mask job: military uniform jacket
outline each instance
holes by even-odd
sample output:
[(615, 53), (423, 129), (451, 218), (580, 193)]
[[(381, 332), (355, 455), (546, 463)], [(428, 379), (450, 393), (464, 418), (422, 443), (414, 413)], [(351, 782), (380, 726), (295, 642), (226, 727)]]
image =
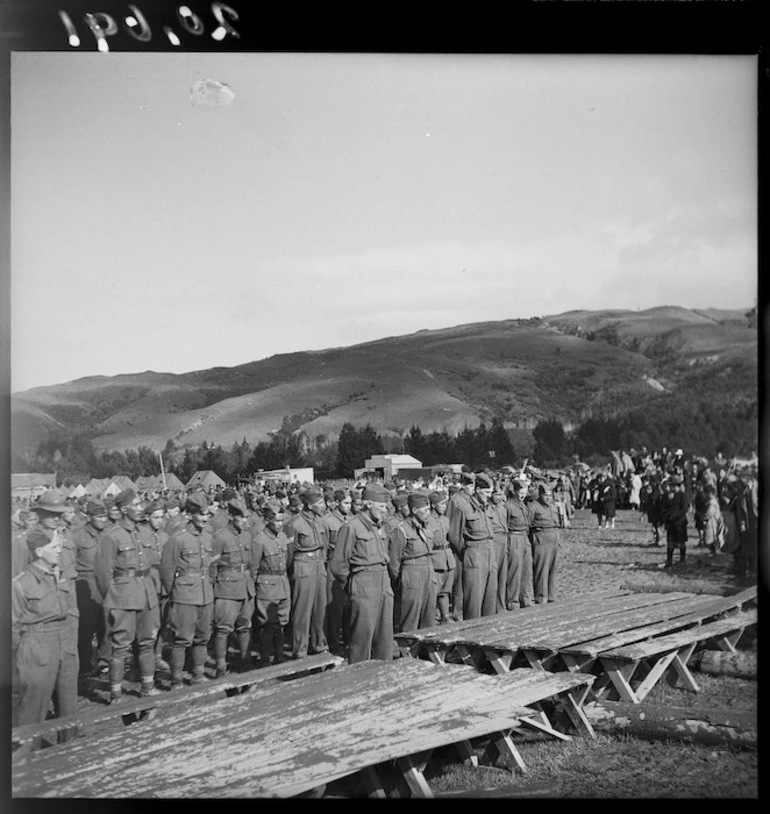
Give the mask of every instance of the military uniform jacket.
[(492, 542), (494, 537), (493, 522), (494, 507), (490, 503), (482, 504), (475, 495), (469, 498), (467, 502), (458, 503), (449, 521), (450, 525), (448, 535), (450, 543), (456, 551), (461, 552), (469, 545), (473, 546), (486, 542)]
[(268, 528), (252, 539), (250, 559), (252, 568), (252, 575), (256, 588), (256, 597), (258, 601), (275, 601), (290, 599), (290, 584), (287, 572), (292, 560), (293, 544), (281, 530), (277, 535)]
[(165, 545), (169, 538), (168, 533), (162, 529), (156, 531), (147, 524), (144, 523), (139, 526), (140, 534), (145, 545), (149, 542), (154, 551), (153, 562), (151, 566), (151, 574), (156, 591), (159, 596), (166, 596), (160, 577), (160, 562)]
[(110, 530), (105, 532), (97, 549), (94, 566), (94, 573), (98, 589), (104, 598), (103, 605), (105, 609), (141, 610), (156, 607), (158, 603), (157, 592), (152, 576), (151, 566), (157, 562), (155, 549), (147, 537), (142, 535), (138, 526), (125, 517), (114, 525)]
[(524, 502), (511, 496), (506, 503), (507, 525), (508, 533), (519, 533), (528, 534), (530, 526), (529, 511)]
[(449, 521), (446, 515), (439, 515), (432, 511), (427, 522), (431, 526), (433, 550), (432, 553), (434, 569), (442, 571), (450, 570), (456, 568), (456, 561), (448, 540), (447, 535), (449, 528)]
[(75, 594), (75, 587), (73, 581), (62, 574), (58, 575), (37, 562), (33, 562), (20, 574), (13, 579), (11, 596), (12, 602), (12, 648), (16, 649), (25, 633), (32, 625), (63, 623), (67, 620), (72, 599)]
[(367, 514), (360, 513), (351, 517), (349, 522), (340, 528), (334, 553), (330, 567), (335, 578), (347, 585), (349, 574), (369, 567), (388, 564), (389, 560), (387, 533), (383, 525), (377, 526)]
[(322, 521), (326, 528), (328, 539), (327, 560), (331, 560), (337, 539), (339, 530), (341, 526), (347, 523), (347, 517), (335, 510), (329, 512), (322, 517)]
[(89, 587), (90, 599), (102, 605), (103, 597), (96, 583), (94, 568), (96, 556), (103, 532), (96, 529), (89, 523), (82, 527), (74, 536), (74, 540), (76, 547), (76, 561), (77, 581), (87, 583)]
[(432, 567), (433, 536), (432, 529), (429, 525), (423, 526), (415, 518), (405, 518), (405, 522), (394, 527), (389, 534), (389, 561), (388, 565), (392, 579), (397, 580), (401, 570), (402, 563), (409, 562), (416, 564), (424, 563), (428, 567)]
[(230, 522), (226, 526), (216, 531), (213, 538), (211, 576), (214, 586), (214, 597), (222, 599), (245, 600), (255, 597), (255, 586), (252, 574), (252, 534), (245, 528), (240, 531)]
[(207, 529), (198, 530), (191, 521), (184, 528), (169, 538), (164, 548), (160, 565), (160, 573), (162, 585), (174, 603), (203, 606), (213, 602), (214, 596), (210, 572), (213, 555), (213, 538)]
[(292, 524), (294, 547), (294, 555), (320, 550), (324, 557), (328, 546), (328, 529), (321, 518), (314, 515), (310, 512), (302, 511), (295, 519)]
[(549, 505), (544, 504), (540, 500), (536, 500), (528, 505), (530, 529), (534, 533), (548, 529), (559, 529), (559, 516), (557, 507), (553, 504)]
[(507, 511), (504, 503), (500, 503), (496, 504), (491, 501), (491, 505), (493, 510), (491, 514), (493, 533), (496, 538), (505, 537), (507, 536)]

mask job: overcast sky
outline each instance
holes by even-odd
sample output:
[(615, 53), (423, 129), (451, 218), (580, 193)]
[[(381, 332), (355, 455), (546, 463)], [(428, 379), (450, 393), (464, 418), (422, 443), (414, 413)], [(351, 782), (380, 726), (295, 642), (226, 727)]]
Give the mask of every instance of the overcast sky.
[(628, 56), (34, 53), (12, 53), (11, 106), (11, 383), (13, 392), (88, 376), (156, 370), (176, 373), (242, 363), (285, 352), (343, 346), (387, 336), (472, 322), (555, 314), (571, 309), (685, 307), (749, 308), (755, 304), (757, 255), (756, 56)]

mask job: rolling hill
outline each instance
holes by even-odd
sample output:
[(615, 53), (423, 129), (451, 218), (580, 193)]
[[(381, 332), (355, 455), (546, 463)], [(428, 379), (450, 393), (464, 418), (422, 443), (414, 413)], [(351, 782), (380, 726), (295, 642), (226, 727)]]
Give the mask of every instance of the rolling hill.
[(254, 444), (278, 430), (304, 430), (311, 436), (334, 436), (346, 421), (360, 427), (369, 422), (380, 432), (403, 433), (414, 423), (425, 432), (444, 429), (451, 433), (499, 415), (509, 427), (532, 427), (543, 418), (556, 418), (569, 425), (594, 415), (614, 415), (684, 389), (709, 400), (756, 399), (757, 333), (744, 311), (694, 310), (669, 306), (640, 311), (575, 311), (539, 318), (477, 323), (392, 337), (348, 347), (278, 355), (243, 365), (176, 374), (148, 371), (139, 374), (89, 377), (11, 395), (13, 448), (33, 450), (50, 431), (86, 434), (97, 449), (130, 449), (145, 445), (159, 451), (169, 438), (181, 445), (198, 445), (204, 440), (226, 446), (245, 438)]

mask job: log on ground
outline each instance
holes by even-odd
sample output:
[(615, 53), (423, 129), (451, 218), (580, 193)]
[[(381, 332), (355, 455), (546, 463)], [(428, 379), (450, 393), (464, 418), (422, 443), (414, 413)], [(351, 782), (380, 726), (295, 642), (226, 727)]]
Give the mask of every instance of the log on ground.
[(757, 748), (757, 725), (756, 714), (730, 711), (718, 711), (692, 707), (686, 708), (645, 703), (635, 704), (620, 702), (603, 701), (584, 704), (584, 711), (595, 730), (607, 732), (623, 732), (644, 740), (680, 740), (699, 744), (728, 745), (748, 749)]
[(733, 653), (722, 651), (703, 650), (692, 658), (688, 664), (693, 669), (709, 675), (733, 677), (757, 681), (757, 653), (753, 651), (740, 651)]

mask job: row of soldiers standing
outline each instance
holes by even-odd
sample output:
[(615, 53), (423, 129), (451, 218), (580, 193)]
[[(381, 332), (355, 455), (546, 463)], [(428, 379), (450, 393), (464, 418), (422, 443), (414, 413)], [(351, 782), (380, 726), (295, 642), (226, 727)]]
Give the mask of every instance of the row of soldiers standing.
[[(211, 647), (217, 677), (228, 671), (228, 643), (234, 638), (241, 670), (251, 667), (251, 645), (258, 645), (261, 667), (284, 659), (284, 629), (290, 629), (290, 655), (297, 660), (311, 653), (346, 651), (349, 662), (393, 658), (393, 633), (458, 619), (477, 617), (555, 599), (559, 519), (547, 484), (542, 484), (537, 499), (527, 498), (528, 483), (514, 480), (506, 491), (485, 473), (463, 475), (461, 484), (447, 492), (392, 493), (379, 484), (368, 484), (359, 492), (308, 489), (289, 498), (250, 499), (250, 506), (235, 492), (224, 493), (219, 508), (201, 492), (188, 495), (180, 513), (158, 499), (146, 505), (132, 489), (119, 494), (109, 509), (100, 501), (90, 501), (79, 524), (69, 503), (55, 493), (42, 495), (35, 509), (40, 525), (15, 541), (18, 574), (13, 581), (13, 636), (18, 725), (44, 720), (52, 696), (56, 715), (75, 711), (78, 676), (108, 672), (111, 704), (121, 702), (127, 660), (135, 653), (143, 696), (157, 693), (155, 674), (168, 668), (172, 689), (181, 685), (187, 668), (191, 683), (203, 682)], [(28, 561), (19, 567), (22, 545)]]

